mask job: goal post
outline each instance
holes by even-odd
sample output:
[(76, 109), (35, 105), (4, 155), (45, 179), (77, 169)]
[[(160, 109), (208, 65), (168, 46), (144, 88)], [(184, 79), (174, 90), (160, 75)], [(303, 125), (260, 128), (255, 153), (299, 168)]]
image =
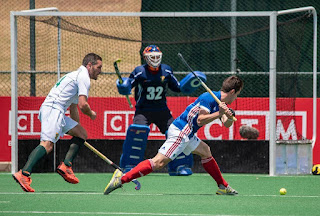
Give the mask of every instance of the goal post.
[[(269, 140), (269, 175), (276, 176), (276, 143), (280, 140), (293, 139), (277, 135), (279, 112), (284, 120), (289, 115), (291, 119), (284, 121), (283, 125), (290, 128), (292, 121), (302, 121), (304, 115), (295, 110), (296, 98), (300, 97), (299, 89), (303, 84), (297, 84), (297, 90), (288, 93), (293, 86), (282, 86), (283, 81), (290, 79), (294, 86), (294, 81), (312, 75), (312, 93), (306, 93), (304, 97), (312, 97), (312, 137), (304, 133), (304, 128), (299, 126), (297, 140), (312, 139), (312, 148), (316, 142), (317, 86), (317, 14), (313, 6), (280, 11), (222, 12), (61, 12), (54, 8), (23, 11), (12, 11), (10, 15), (11, 33), (11, 142), (12, 162), (11, 173), (18, 171), (18, 143), (20, 134), (27, 138), (36, 138), (40, 132), (20, 133), (18, 129), (19, 111), (28, 113), (32, 112), (32, 118), (36, 121), (35, 109), (24, 90), (19, 90), (24, 83), (24, 73), (29, 73), (26, 62), (29, 56), (25, 53), (26, 48), (25, 19), (31, 16), (38, 22), (37, 39), (40, 44), (37, 48), (38, 56), (36, 73), (38, 82), (44, 82), (49, 89), (43, 88), (37, 97), (44, 98), (60, 75), (77, 69), (80, 64), (85, 53), (93, 51), (102, 54), (104, 63), (102, 76), (92, 87), (90, 94), (104, 117), (103, 121), (94, 123), (84, 119), (85, 123), (93, 133), (101, 131), (102, 135), (94, 134), (93, 139), (111, 139), (125, 135), (123, 131), (108, 132), (105, 125), (108, 117), (116, 114), (123, 115), (126, 120), (132, 114), (118, 101), (123, 99), (116, 91), (114, 83), (116, 76), (113, 70), (112, 62), (119, 58), (124, 59), (119, 66), (121, 71), (128, 75), (133, 69), (141, 63), (141, 49), (150, 43), (158, 44), (164, 53), (163, 62), (173, 67), (176, 75), (181, 79), (187, 72), (176, 56), (177, 52), (182, 52), (194, 69), (203, 71), (208, 76), (208, 87), (214, 90), (219, 90), (222, 80), (231, 74), (237, 74), (245, 80), (245, 88), (234, 108), (242, 115), (263, 115), (259, 121), (264, 121), (265, 129), (262, 140)], [(313, 17), (313, 50), (311, 62), (307, 59), (300, 62), (302, 52), (301, 47), (296, 47), (297, 53), (289, 55), (293, 50), (290, 43), (285, 41), (287, 35), (301, 33), (294, 44), (303, 46), (303, 39), (304, 35), (300, 32), (290, 32), (290, 25), (300, 25), (302, 30), (308, 23), (309, 15)], [(226, 132), (222, 130), (220, 139), (239, 139), (237, 128), (243, 123), (256, 124), (245, 119), (234, 124), (238, 124)], [(155, 29), (149, 29), (143, 34), (138, 31), (149, 26), (153, 21), (157, 27), (167, 30), (158, 38), (152, 35)], [(118, 110), (103, 110), (106, 105), (102, 98), (106, 98), (115, 101), (109, 106)], [(201, 136), (211, 139), (219, 139), (210, 133), (210, 128), (205, 128)], [(243, 63), (235, 65), (234, 52), (235, 48)], [(181, 104), (176, 104), (179, 111), (187, 107), (183, 99)], [(191, 97), (196, 97), (204, 91), (199, 88)], [(176, 103), (180, 103), (176, 95), (170, 93)], [(18, 104), (18, 97), (22, 97), (24, 104)], [(292, 13), (294, 17), (281, 18)], [(308, 16), (297, 15), (302, 13), (308, 13)], [(249, 100), (253, 100), (255, 104), (250, 104)], [(238, 38), (230, 43), (234, 37)], [(250, 22), (255, 23), (248, 27)], [(281, 30), (284, 25), (287, 29)], [(308, 69), (311, 64), (313, 69)], [(290, 67), (294, 62), (294, 67)]]
[[(312, 151), (315, 144), (316, 138), (317, 120), (316, 122), (317, 110), (317, 14), (315, 8), (311, 7), (306, 7), (294, 9), (284, 10), (272, 13), (270, 17), (270, 73), (269, 77), (270, 81), (270, 96), (269, 94), (270, 102), (269, 108), (270, 110), (270, 120), (269, 128), (270, 126), (269, 149), (269, 175), (272, 176), (276, 175), (277, 163), (277, 142), (280, 144), (286, 143), (286, 141), (282, 142), (277, 140), (276, 134), (277, 126), (276, 120), (277, 114), (277, 108), (276, 110), (277, 102), (277, 90), (276, 85), (277, 61), (276, 63), (277, 55), (277, 18), (278, 16), (306, 11), (311, 11), (313, 18), (313, 72), (313, 114), (312, 123), (313, 129), (311, 147), (310, 153), (308, 155), (311, 159), (308, 163), (309, 170), (304, 173), (311, 172)], [(299, 152), (295, 151), (295, 160), (299, 160)], [(300, 146), (301, 141), (298, 140), (297, 142), (290, 142), (290, 144), (295, 143)], [(287, 163), (287, 159), (286, 155), (282, 155), (284, 158), (284, 163)], [(287, 170), (282, 171), (277, 174), (287, 174)], [(291, 174), (299, 174), (299, 172), (294, 173), (288, 173)], [(304, 144), (309, 142), (302, 142)]]
[[(11, 132), (11, 170), (12, 174), (18, 171), (18, 126), (17, 128), (18, 122), (18, 86), (17, 55), (17, 25), (16, 16), (15, 12), (11, 12), (10, 15), (11, 47), (11, 111), (10, 120), (14, 126), (10, 128)], [(57, 7), (51, 7), (49, 8), (44, 8), (29, 10), (24, 10), (19, 12), (26, 14), (29, 13), (36, 13), (48, 11), (58, 11)], [(59, 64), (57, 70), (59, 79)], [(58, 51), (58, 60), (60, 53)], [(59, 43), (58, 46), (59, 48)]]
[(11, 171), (13, 175), (18, 169), (18, 131), (17, 127), (18, 105), (17, 83), (17, 28), (17, 24), (14, 13), (12, 11), (10, 14), (11, 40), (11, 112), (10, 121), (13, 123), (14, 127), (11, 127)]

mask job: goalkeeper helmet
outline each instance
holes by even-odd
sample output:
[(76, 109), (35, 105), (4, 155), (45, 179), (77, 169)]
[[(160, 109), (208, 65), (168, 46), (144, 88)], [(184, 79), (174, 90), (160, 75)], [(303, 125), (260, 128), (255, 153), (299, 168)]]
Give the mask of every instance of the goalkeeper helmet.
[(146, 47), (143, 52), (143, 56), (148, 65), (152, 68), (157, 69), (161, 63), (162, 57), (162, 53), (159, 48), (158, 46), (154, 45), (150, 45)]

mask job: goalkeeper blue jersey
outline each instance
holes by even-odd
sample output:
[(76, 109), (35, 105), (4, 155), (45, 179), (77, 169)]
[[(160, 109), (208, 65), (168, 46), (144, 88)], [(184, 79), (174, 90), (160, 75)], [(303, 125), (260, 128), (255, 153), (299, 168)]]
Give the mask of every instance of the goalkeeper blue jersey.
[[(210, 114), (219, 111), (219, 106), (218, 104), (211, 95), (211, 94), (207, 92), (202, 94), (193, 102), (193, 103), (189, 105), (181, 115), (173, 121), (173, 124), (181, 130), (184, 135), (189, 137), (190, 138), (198, 131), (201, 126), (198, 125), (197, 122), (198, 115), (200, 108), (207, 110)], [(216, 91), (218, 92), (213, 92), (221, 101), (221, 91)]]
[(133, 72), (129, 76), (132, 88), (135, 87), (136, 111), (155, 111), (168, 110), (166, 96), (167, 90), (168, 88), (176, 92), (180, 92), (180, 83), (173, 74), (171, 67), (165, 64), (161, 64), (159, 70), (155, 75), (149, 72), (147, 64), (145, 64), (135, 68)]

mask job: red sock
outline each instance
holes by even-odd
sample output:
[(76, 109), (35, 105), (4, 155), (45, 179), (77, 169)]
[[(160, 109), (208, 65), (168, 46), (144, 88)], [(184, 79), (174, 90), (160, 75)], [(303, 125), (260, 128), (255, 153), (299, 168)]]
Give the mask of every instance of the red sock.
[(217, 183), (217, 185), (222, 184), (227, 187), (228, 185), (228, 184), (224, 179), (222, 176), (221, 172), (218, 165), (213, 157), (211, 155), (211, 157), (204, 159), (201, 160), (202, 165), (206, 171), (210, 174)]
[(135, 167), (124, 175), (121, 179), (122, 184), (125, 183), (132, 181), (134, 179), (147, 175), (153, 171), (153, 161), (150, 159), (140, 162), (140, 163)]

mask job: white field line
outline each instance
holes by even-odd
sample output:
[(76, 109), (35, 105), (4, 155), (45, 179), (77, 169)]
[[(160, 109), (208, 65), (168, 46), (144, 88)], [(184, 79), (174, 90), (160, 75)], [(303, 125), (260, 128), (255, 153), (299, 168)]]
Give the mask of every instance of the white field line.
[[(28, 195), (32, 196), (39, 195), (99, 195), (103, 196), (103, 193), (91, 192), (38, 192), (34, 193), (18, 192), (0, 192), (0, 195)], [(181, 195), (186, 196), (184, 195), (201, 196), (205, 195), (210, 196), (217, 196), (214, 194), (168, 194), (163, 193), (156, 194), (152, 194), (132, 193), (113, 193), (112, 196), (163, 196), (170, 196), (174, 195), (177, 196)], [(253, 195), (236, 195), (236, 197), (271, 197), (292, 198), (320, 198), (320, 195), (312, 195), (308, 196), (304, 195), (305, 196), (291, 195), (283, 195), (285, 196), (277, 195), (257, 195), (251, 194)]]
[[(57, 214), (69, 215), (73, 214), (80, 215), (138, 215), (163, 216), (256, 216), (254, 215), (231, 215), (211, 214), (186, 214), (166, 213), (154, 213), (156, 212), (149, 213), (145, 213), (125, 212), (69, 212), (49, 211), (0, 211), (0, 215), (3, 214), (26, 214), (30, 215), (35, 214), (42, 214), (40, 215), (47, 214), (52, 214), (59, 215)], [(262, 216), (264, 215), (260, 215), (258, 216)], [(276, 216), (278, 215), (273, 215)]]

